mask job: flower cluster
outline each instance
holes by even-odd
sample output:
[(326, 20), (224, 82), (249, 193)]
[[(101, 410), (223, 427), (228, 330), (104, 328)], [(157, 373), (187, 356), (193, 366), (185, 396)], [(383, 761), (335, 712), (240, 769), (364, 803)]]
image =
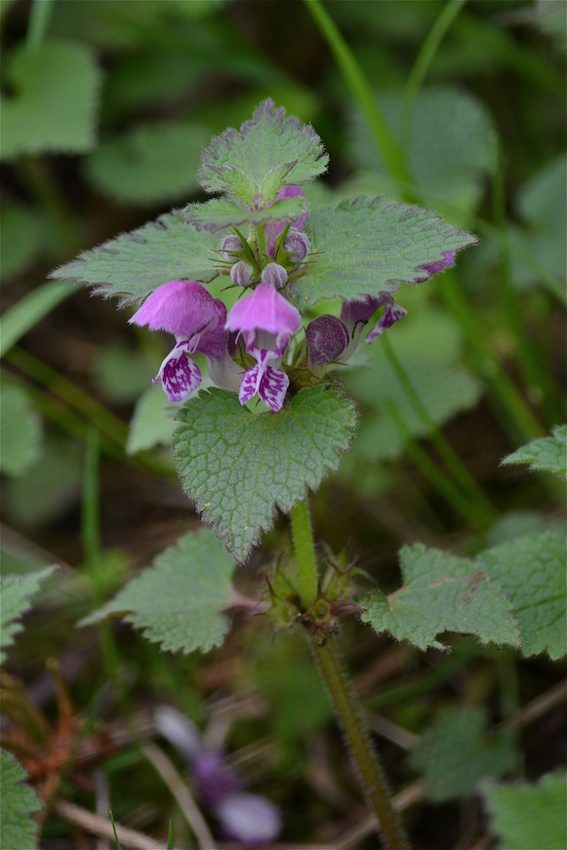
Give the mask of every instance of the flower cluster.
[[(220, 250), (223, 266), (234, 286), (243, 288), (243, 292), (228, 314), (223, 302), (213, 297), (201, 282), (176, 280), (164, 284), (150, 294), (130, 320), (134, 324), (168, 332), (175, 336), (176, 344), (163, 362), (154, 381), (160, 380), (170, 402), (182, 403), (201, 386), (201, 371), (192, 356), (198, 352), (208, 359), (210, 380), (217, 386), (237, 392), (243, 406), (256, 396), (274, 413), (282, 409), (290, 384), (290, 375), (304, 375), (299, 386), (319, 380), (327, 369), (338, 363), (345, 363), (358, 345), (364, 328), (383, 310), (364, 339), (369, 344), (407, 313), (388, 293), (343, 302), (340, 317), (323, 314), (305, 325), (304, 339), (299, 337), (303, 317), (290, 300), (290, 286), (303, 272), (312, 246), (304, 230), (307, 217), (305, 212), (292, 223), (282, 220), (272, 220), (251, 230), (247, 239), (237, 231), (222, 238)], [(419, 284), (454, 264), (455, 252), (447, 251), (438, 262), (423, 264)], [(290, 185), (280, 190), (275, 201), (303, 196), (301, 186)]]

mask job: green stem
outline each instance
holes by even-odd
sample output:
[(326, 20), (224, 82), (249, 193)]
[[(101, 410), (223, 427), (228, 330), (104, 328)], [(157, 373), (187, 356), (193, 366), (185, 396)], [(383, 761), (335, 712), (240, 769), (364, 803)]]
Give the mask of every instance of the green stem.
[(321, 644), (311, 636), (310, 641), (311, 649), (330, 694), (335, 711), (345, 735), (356, 771), (369, 807), (376, 816), (386, 850), (409, 850), (410, 845), (404, 833), (400, 819), (394, 808), (382, 766), (372, 745), (359, 702), (346, 678), (342, 663), (333, 639)]
[(461, 460), (456, 454), (448, 441), (432, 419), (420, 396), (414, 386), (408, 374), (393, 348), (386, 335), (382, 341), (385, 354), (407, 397), (425, 428), (429, 438), (435, 447), (457, 483), (467, 495), (471, 503), (471, 508), (477, 517), (479, 526), (490, 526), (496, 518), (496, 511)]
[(26, 46), (27, 50), (34, 50), (40, 47), (44, 39), (52, 9), (52, 0), (32, 0), (27, 32), (26, 39)]
[(290, 514), (292, 536), (297, 570), (297, 588), (302, 605), (304, 609), (310, 608), (316, 598), (318, 590), (318, 571), (308, 503), (306, 500), (296, 504)]
[(308, 9), (314, 18), (321, 33), (327, 42), (341, 70), (346, 81), (366, 118), (378, 148), (381, 152), (390, 172), (398, 182), (408, 188), (413, 184), (402, 152), (377, 104), (374, 93), (366, 79), (360, 65), (333, 20), (320, 0), (305, 0)]
[(407, 151), (409, 140), (413, 110), (416, 98), (443, 38), (467, 0), (450, 0), (443, 7), (426, 37), (414, 63), (405, 88), (403, 100), (401, 128), (401, 137), (404, 150)]
[[(380, 110), (371, 88), (355, 56), (319, 0), (304, 0), (335, 56), (344, 78), (365, 116), (379, 150), (392, 176), (396, 180), (402, 198), (419, 201), (419, 196), (411, 181), (403, 150), (393, 137)], [(447, 305), (467, 335), (480, 362), (484, 373), (490, 380), (492, 393), (496, 396), (501, 406), (515, 422), (523, 438), (531, 439), (545, 433), (511, 380), (495, 358), (484, 338), (485, 331), (463, 293), (452, 281), (450, 273), (446, 272), (442, 289)], [(424, 61), (423, 68), (427, 69)]]
[(476, 530), (481, 531), (485, 530), (484, 522), (481, 526), (476, 516), (471, 510), (470, 503), (455, 486), (451, 480), (441, 473), (425, 451), (421, 448), (411, 433), (395, 404), (386, 402), (386, 408), (396, 427), (404, 437), (404, 448), (408, 455), (420, 469), (433, 486), (453, 509), (457, 513), (462, 517), (464, 521)]

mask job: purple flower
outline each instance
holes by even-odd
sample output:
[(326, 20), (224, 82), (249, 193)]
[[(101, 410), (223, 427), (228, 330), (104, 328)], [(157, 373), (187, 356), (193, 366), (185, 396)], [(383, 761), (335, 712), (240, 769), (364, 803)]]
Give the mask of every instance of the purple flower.
[(220, 249), (223, 259), (229, 262), (234, 262), (236, 254), (242, 250), (242, 243), (240, 239), (237, 235), (229, 234), (224, 237), (221, 242)]
[(244, 261), (238, 261), (230, 268), (230, 277), (233, 284), (244, 287), (249, 285), (252, 281), (253, 275), (253, 270), (251, 266)]
[(295, 228), (290, 228), (286, 237), (284, 244), (285, 250), (289, 253), (291, 261), (294, 263), (299, 263), (305, 259), (310, 249), (310, 244), (307, 236), (301, 231)]
[(248, 848), (264, 848), (278, 836), (282, 828), (280, 810), (266, 798), (258, 795), (243, 793), (237, 793), (226, 796), (216, 809), (216, 814), (227, 839), (235, 841)]
[(423, 270), (424, 274), (417, 281), (417, 283), (425, 282), (435, 275), (455, 265), (456, 251), (447, 251), (444, 252), (441, 260), (423, 264), (419, 268)]
[(345, 357), (351, 354), (358, 344), (363, 327), (372, 317), (379, 307), (384, 307), (384, 312), (375, 326), (366, 337), (365, 342), (370, 343), (396, 322), (407, 314), (406, 310), (395, 302), (393, 298), (389, 293), (383, 292), (378, 297), (368, 296), (364, 299), (344, 302), (341, 311), (341, 318), (349, 331), (351, 342), (347, 351)]
[(289, 342), (290, 338), (300, 327), (301, 317), (297, 309), (292, 305), (269, 283), (261, 283), (253, 292), (238, 301), (233, 307), (228, 316), (226, 328), (243, 336), (249, 353), (256, 359), (257, 364), (245, 372), (240, 388), (239, 399), (243, 406), (257, 394), (273, 412), (278, 412), (282, 407), (289, 384), (289, 379), (285, 372), (269, 364), (273, 361), (278, 362)]
[(201, 371), (189, 355), (199, 352), (211, 359), (220, 359), (226, 350), (227, 334), (224, 328), (226, 317), (226, 309), (222, 301), (213, 298), (202, 285), (194, 281), (175, 280), (164, 284), (150, 294), (129, 322), (141, 326), (147, 326), (152, 330), (163, 330), (176, 336), (176, 345), (163, 361), (154, 382), (160, 379), (164, 390), (169, 400), (175, 403), (183, 403), (201, 384)]
[[(265, 231), (269, 255), (274, 256), (277, 237), (283, 232), (288, 223), (284, 218), (280, 220), (270, 221), (266, 226)], [(276, 201), (305, 196), (303, 190), (299, 185), (291, 184), (281, 188), (276, 197)], [(305, 224), (308, 214), (306, 211), (293, 222), (293, 228), (297, 231), (301, 231)]]
[(342, 355), (349, 345), (349, 332), (343, 321), (331, 315), (323, 315), (310, 322), (305, 331), (309, 361), (310, 365), (320, 366), (337, 359)]
[(199, 791), (199, 795), (208, 808), (215, 809), (226, 796), (242, 789), (243, 785), (240, 777), (226, 762), (224, 755), (216, 750), (207, 750), (198, 754), (193, 763), (193, 772)]
[(292, 198), (305, 196), (303, 190), (299, 185), (290, 184), (283, 187), (279, 190), (275, 200), (291, 199)]

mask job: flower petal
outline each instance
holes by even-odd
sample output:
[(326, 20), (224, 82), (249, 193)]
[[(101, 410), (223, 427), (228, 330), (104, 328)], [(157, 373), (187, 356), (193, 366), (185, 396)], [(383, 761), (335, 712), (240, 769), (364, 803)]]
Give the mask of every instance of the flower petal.
[(321, 365), (337, 359), (345, 350), (349, 343), (349, 335), (346, 325), (339, 319), (330, 315), (321, 315), (308, 324), (305, 331), (309, 360), (312, 364)]
[(160, 286), (149, 295), (141, 306), (128, 322), (141, 326), (147, 326), (153, 331), (163, 330), (178, 336), (188, 338), (219, 318), (219, 306), (222, 302), (215, 300), (201, 283), (193, 281), (174, 280)]
[(215, 813), (222, 827), (226, 838), (232, 841), (236, 841), (249, 848), (264, 848), (269, 844), (279, 835), (282, 826), (280, 810), (270, 801), (266, 798), (258, 795), (245, 793), (236, 793), (226, 796), (215, 809)]
[(417, 281), (417, 283), (425, 282), (435, 275), (453, 266), (455, 263), (456, 251), (445, 251), (440, 260), (429, 263), (422, 264), (419, 268), (423, 270), (424, 274)]
[(389, 302), (385, 306), (382, 316), (374, 327), (365, 338), (365, 342), (370, 344), (396, 322), (407, 315), (407, 310), (395, 302), (390, 295)]
[(182, 403), (201, 385), (201, 373), (197, 364), (192, 361), (187, 352), (187, 342), (181, 342), (176, 345), (163, 361), (154, 382), (160, 379), (165, 393), (169, 400), (174, 403)]
[(265, 331), (279, 336), (283, 334), (292, 334), (297, 331), (301, 323), (301, 317), (299, 311), (269, 283), (261, 283), (249, 294), (240, 299), (232, 308), (227, 318), (226, 329), (239, 332), (254, 331)]
[(282, 408), (290, 381), (288, 375), (282, 370), (271, 366), (267, 366), (259, 382), (258, 394), (261, 400), (275, 413), (279, 412)]

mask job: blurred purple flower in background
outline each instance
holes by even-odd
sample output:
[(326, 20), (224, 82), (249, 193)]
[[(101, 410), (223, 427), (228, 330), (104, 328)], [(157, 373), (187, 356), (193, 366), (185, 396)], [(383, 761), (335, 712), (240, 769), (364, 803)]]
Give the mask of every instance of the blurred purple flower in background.
[(193, 777), (199, 798), (204, 806), (216, 817), (225, 838), (251, 850), (265, 848), (279, 836), (282, 826), (280, 809), (264, 796), (244, 792), (244, 779), (228, 763), (225, 755), (219, 749), (206, 749), (194, 724), (178, 710), (168, 705), (162, 705), (155, 710), (155, 723), (158, 731), (186, 760)]

